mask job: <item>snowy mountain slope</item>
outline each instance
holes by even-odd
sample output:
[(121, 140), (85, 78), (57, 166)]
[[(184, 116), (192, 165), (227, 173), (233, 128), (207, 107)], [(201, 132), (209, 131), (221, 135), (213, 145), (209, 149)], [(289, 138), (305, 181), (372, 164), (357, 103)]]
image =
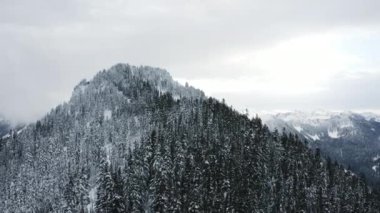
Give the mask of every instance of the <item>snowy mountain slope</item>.
[(380, 115), (375, 113), (369, 112), (364, 112), (359, 114), (362, 115), (365, 119), (369, 121), (373, 121), (380, 122)]
[(10, 122), (5, 119), (1, 117), (0, 118), (0, 137), (6, 137), (6, 136), (9, 132), (12, 127)]
[(377, 168), (379, 163), (377, 157), (380, 153), (380, 124), (378, 115), (371, 113), (335, 112), (321, 111), (305, 112), (295, 111), (297, 112), (282, 113), (274, 115), (265, 115), (263, 121), (272, 129), (280, 129), (285, 128), (289, 131), (301, 135), (306, 139), (311, 141), (310, 146), (313, 148), (320, 148), (323, 153), (343, 164), (350, 167), (355, 171), (359, 173), (363, 173), (368, 179), (376, 184), (380, 184), (380, 174)]
[(69, 101), (53, 109), (42, 119), (0, 140), (0, 208), (0, 212), (224, 212), (321, 212), (325, 210), (332, 212), (376, 212), (379, 208), (376, 195), (357, 175), (321, 158), (320, 154), (309, 149), (294, 135), (271, 133), (259, 118), (250, 119), (213, 98), (206, 98), (201, 90), (177, 84), (166, 71), (157, 68), (132, 66), (125, 64), (118, 64), (106, 71), (100, 71), (91, 81), (83, 80), (75, 88)]
[[(88, 182), (90, 189), (95, 189), (97, 175), (100, 163), (104, 156), (117, 167), (125, 164), (124, 156), (128, 149), (147, 136), (153, 127), (155, 122), (154, 111), (159, 97), (169, 91), (175, 97), (189, 100), (205, 98), (204, 93), (196, 88), (182, 86), (173, 80), (168, 72), (161, 69), (149, 67), (137, 67), (124, 64), (118, 64), (105, 71), (99, 72), (91, 81), (83, 80), (75, 87), (70, 101), (55, 108), (45, 117), (35, 123), (24, 128), (22, 132), (14, 131), (0, 142), (0, 147), (6, 147), (1, 150), (0, 159), (2, 163), (0, 167), (1, 174), (8, 174), (2, 178), (15, 178), (20, 174), (25, 174), (11, 185), (2, 185), (10, 194), (4, 195), (15, 202), (0, 203), (0, 207), (9, 206), (15, 207), (22, 206), (27, 209), (14, 209), (10, 212), (18, 211), (25, 212), (31, 211), (31, 205), (42, 206), (52, 203), (51, 199), (62, 200), (64, 193), (54, 193), (61, 190), (62, 185), (56, 183), (68, 181), (71, 177), (67, 175), (61, 175), (63, 170), (75, 171), (74, 176), (80, 171), (81, 176), (75, 178), (89, 178)], [(21, 194), (13, 189), (22, 188), (25, 193)], [(54, 209), (58, 207), (60, 203), (55, 203)], [(1, 201), (8, 200), (3, 197)]]

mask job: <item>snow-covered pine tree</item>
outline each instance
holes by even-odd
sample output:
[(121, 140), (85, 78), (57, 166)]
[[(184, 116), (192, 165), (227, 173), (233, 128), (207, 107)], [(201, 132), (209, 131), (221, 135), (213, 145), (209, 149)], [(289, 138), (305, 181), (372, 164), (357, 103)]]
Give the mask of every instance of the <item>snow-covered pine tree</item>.
[(115, 201), (115, 184), (111, 174), (111, 167), (110, 163), (105, 160), (103, 160), (101, 164), (101, 170), (98, 176), (98, 187), (97, 192), (96, 211), (99, 212), (108, 213), (113, 212), (116, 210)]

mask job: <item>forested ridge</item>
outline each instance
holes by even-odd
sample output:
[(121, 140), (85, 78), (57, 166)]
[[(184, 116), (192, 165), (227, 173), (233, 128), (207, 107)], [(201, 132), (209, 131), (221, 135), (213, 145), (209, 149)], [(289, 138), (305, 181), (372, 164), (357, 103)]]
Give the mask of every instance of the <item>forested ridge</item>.
[(380, 212), (378, 195), (361, 178), (328, 159), (323, 159), (319, 151), (311, 151), (297, 135), (269, 131), (258, 117), (251, 119), (216, 99), (204, 97), (203, 92), (188, 86), (184, 87), (174, 82), (166, 71), (148, 67), (137, 67), (119, 64), (106, 71), (99, 72), (92, 81), (82, 81), (75, 89), (69, 102), (58, 106), (42, 119), (26, 127), (18, 134), (13, 132), (10, 137), (0, 140), (0, 191), (0, 212), (7, 212)]
[(329, 157), (353, 171), (357, 174), (366, 178), (368, 184), (373, 188), (380, 189), (380, 118), (377, 114), (371, 113), (343, 112), (335, 112), (323, 110), (315, 110), (317, 111), (307, 112), (299, 111), (295, 112), (281, 113), (274, 115), (264, 115), (262, 118), (264, 123), (272, 130), (277, 129), (281, 130), (285, 128), (287, 132), (291, 132), (309, 140), (308, 147), (312, 149), (321, 149), (322, 156)]

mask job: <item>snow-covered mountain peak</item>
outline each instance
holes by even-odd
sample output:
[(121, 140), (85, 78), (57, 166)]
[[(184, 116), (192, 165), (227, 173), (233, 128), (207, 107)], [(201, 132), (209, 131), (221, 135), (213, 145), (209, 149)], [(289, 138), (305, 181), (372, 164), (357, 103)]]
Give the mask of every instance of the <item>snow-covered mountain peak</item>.
[(147, 66), (139, 66), (139, 67), (127, 64), (122, 63), (118, 63), (110, 68), (109, 71), (111, 73), (121, 73), (130, 72), (133, 76), (142, 78), (146, 80), (155, 81), (160, 80), (158, 79), (173, 81), (173, 80), (169, 72), (163, 69)]
[[(149, 86), (157, 90), (162, 94), (167, 92), (172, 94), (173, 98), (178, 99), (182, 97), (193, 98), (202, 98), (205, 96), (203, 91), (190, 86), (189, 87), (183, 86), (174, 80), (173, 79), (169, 72), (163, 69), (146, 66), (131, 66), (133, 65), (119, 63), (106, 70), (99, 72), (91, 81), (83, 80), (74, 88), (72, 99), (77, 99), (80, 95), (99, 94), (108, 91), (115, 95), (123, 96), (128, 96), (133, 95), (124, 90), (134, 84), (143, 84), (143, 82), (149, 83)], [(132, 97), (125, 97), (129, 99)]]
[(313, 120), (326, 120), (331, 119), (335, 117), (342, 118), (348, 118), (352, 116), (354, 114), (351, 112), (339, 112), (323, 110), (317, 110), (313, 111), (298, 111), (283, 113), (279, 113), (274, 116), (276, 117), (286, 121), (296, 121), (303, 122)]
[(372, 135), (376, 133), (376, 123), (377, 123), (375, 114), (364, 114), (366, 115), (348, 111), (344, 111), (338, 112), (322, 110), (318, 110), (314, 111), (298, 111), (283, 113), (272, 115), (263, 116), (263, 121), (272, 129), (280, 129), (284, 128), (295, 133), (300, 133), (308, 139), (315, 141), (320, 140), (324, 138), (335, 139), (358, 136), (363, 135), (363, 131)]
[(283, 113), (279, 113), (273, 116), (264, 116), (264, 118), (274, 119), (278, 119), (294, 124), (298, 124), (314, 126), (327, 125), (327, 126), (332, 125), (338, 128), (346, 128), (353, 127), (352, 119), (365, 119), (362, 115), (351, 112), (339, 112), (320, 110), (314, 111), (299, 111)]

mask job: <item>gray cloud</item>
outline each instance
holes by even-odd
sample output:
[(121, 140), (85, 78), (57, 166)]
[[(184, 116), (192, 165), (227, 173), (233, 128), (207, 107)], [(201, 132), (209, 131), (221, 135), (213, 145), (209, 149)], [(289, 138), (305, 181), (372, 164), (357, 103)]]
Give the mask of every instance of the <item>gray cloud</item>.
[(232, 105), (240, 110), (248, 109), (253, 113), (259, 113), (265, 111), (305, 110), (326, 109), (330, 110), (359, 111), (369, 111), (373, 110), (378, 111), (380, 104), (380, 90), (378, 89), (380, 80), (380, 73), (376, 73), (372, 74), (366, 74), (354, 79), (348, 79), (344, 77), (335, 78), (328, 86), (329, 89), (313, 94), (305, 94), (294, 96), (273, 95), (269, 96), (265, 94), (256, 92), (240, 93), (230, 93), (226, 92), (222, 93), (215, 93), (214, 95), (220, 99), (226, 98), (228, 104)]
[[(103, 1), (98, 0), (32, 1), (23, 0), (19, 1), (0, 0), (0, 66), (0, 112), (15, 120), (31, 121), (41, 116), (51, 108), (68, 98), (74, 85), (83, 78), (89, 78), (99, 70), (120, 62), (158, 66), (166, 68), (177, 78), (195, 79), (200, 78), (235, 78), (248, 74), (253, 75), (260, 70), (243, 69), (239, 66), (223, 63), (225, 58), (243, 51), (261, 49), (272, 45), (280, 41), (301, 35), (317, 33), (332, 30), (361, 29), (378, 29), (380, 17), (380, 2), (376, 0), (355, 1), (351, 0), (325, 0), (312, 2), (296, 0), (280, 1), (231, 1), (227, 0), (185, 1), (166, 0), (152, 1), (123, 1), (119, 0)], [(225, 95), (233, 102), (240, 106), (255, 104), (259, 108), (294, 108), (292, 98), (288, 97), (282, 101), (276, 97), (260, 97), (260, 94), (241, 94)], [(333, 105), (332, 100), (314, 97), (312, 101), (307, 98), (296, 103), (306, 106), (318, 102), (321, 107)], [(337, 85), (336, 91), (342, 93), (348, 88), (353, 87), (354, 82), (348, 81)], [(360, 99), (365, 107), (376, 107), (378, 103), (369, 100)], [(340, 100), (340, 105), (355, 106), (347, 100)], [(242, 100), (250, 97), (257, 102), (246, 103)], [(368, 97), (356, 93), (361, 98)], [(301, 99), (295, 96), (294, 101)]]
[(380, 73), (373, 73), (375, 74), (370, 74), (356, 78), (347, 80), (343, 78), (344, 79), (336, 79), (335, 84), (332, 90), (328, 91), (324, 96), (321, 96), (320, 101), (321, 103), (325, 103), (331, 108), (348, 110), (353, 109), (380, 109), (380, 92), (379, 87), (380, 77)]

